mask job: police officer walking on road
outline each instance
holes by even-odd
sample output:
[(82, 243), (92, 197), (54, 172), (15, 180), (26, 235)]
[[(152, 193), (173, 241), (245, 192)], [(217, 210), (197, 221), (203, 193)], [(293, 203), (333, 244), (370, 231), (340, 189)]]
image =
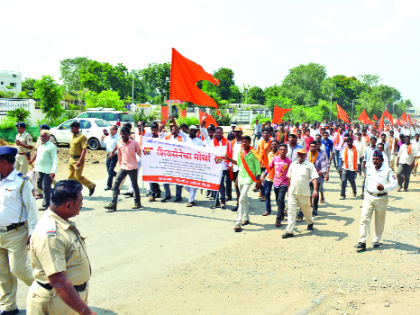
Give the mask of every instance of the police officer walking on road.
[(28, 293), (27, 300), (27, 314), (35, 315), (48, 314), (52, 315), (59, 314), (71, 315), (75, 314), (90, 315), (98, 314), (87, 307), (88, 289), (88, 284), (91, 274), (91, 265), (87, 255), (85, 242), (73, 222), (68, 219), (78, 215), (83, 204), (82, 185), (75, 180), (64, 180), (57, 183), (52, 194), (52, 203), (50, 207), (41, 218), (34, 231), (30, 246), (31, 257), (35, 280)]
[(70, 153), (69, 168), (68, 179), (74, 179), (76, 180), (89, 189), (89, 196), (92, 196), (95, 190), (96, 185), (83, 176), (82, 174), (85, 164), (85, 157), (87, 149), (87, 139), (80, 131), (80, 123), (77, 121), (73, 121), (70, 126), (70, 129), (73, 134), (70, 141)]
[(14, 167), (17, 171), (25, 175), (28, 173), (29, 161), (28, 163), (30, 157), (28, 156), (33, 148), (33, 140), (30, 134), (26, 132), (26, 123), (20, 122), (16, 124), (18, 134), (17, 134), (15, 141), (15, 146), (18, 152), (16, 157), (16, 161)]
[(380, 241), (384, 228), (386, 215), (386, 211), (388, 203), (388, 193), (397, 188), (398, 184), (397, 180), (392, 170), (383, 163), (384, 160), (382, 152), (376, 150), (373, 154), (373, 165), (368, 166), (366, 173), (366, 177), (364, 199), (362, 206), (362, 215), (360, 225), (360, 233), (359, 242), (356, 247), (360, 250), (366, 250), (366, 243), (369, 233), (370, 222), (374, 211), (375, 211), (375, 227), (373, 233), (373, 247), (376, 248), (380, 246)]
[(15, 158), (17, 152), (17, 148), (4, 147), (0, 147), (0, 175), (1, 179), (0, 186), (0, 297), (1, 315), (11, 315), (19, 313), (16, 302), (17, 284), (17, 277), (30, 287), (34, 279), (30, 267), (27, 263), (28, 253), (26, 245), (29, 244), (32, 233), (38, 221), (38, 212), (36, 206), (34, 186), (27, 176), (17, 172), (14, 168)]

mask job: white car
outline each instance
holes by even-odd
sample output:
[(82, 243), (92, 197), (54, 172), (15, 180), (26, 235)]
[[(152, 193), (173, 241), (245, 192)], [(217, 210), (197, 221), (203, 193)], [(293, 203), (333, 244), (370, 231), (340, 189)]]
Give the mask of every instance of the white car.
[(88, 118), (84, 119), (75, 118), (67, 121), (56, 127), (50, 129), (50, 134), (51, 132), (51, 137), (55, 139), (57, 143), (65, 143), (69, 144), (72, 136), (70, 129), (71, 122), (78, 121), (80, 124), (80, 132), (87, 137), (88, 141), (87, 144), (91, 150), (96, 150), (101, 148), (101, 136), (109, 136), (111, 124), (105, 120)]
[(75, 119), (87, 118), (91, 118), (102, 119), (108, 121), (112, 125), (117, 125), (122, 126), (126, 123), (131, 123), (132, 127), (134, 124), (133, 115), (126, 111), (116, 111), (112, 108), (88, 108), (86, 112), (79, 114)]

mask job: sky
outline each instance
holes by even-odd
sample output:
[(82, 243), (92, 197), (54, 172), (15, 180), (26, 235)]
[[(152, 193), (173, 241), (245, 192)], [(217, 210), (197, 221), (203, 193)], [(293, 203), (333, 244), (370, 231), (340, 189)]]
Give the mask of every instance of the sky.
[(338, 75), (357, 76), (364, 74), (378, 74), (381, 79), (380, 83), (395, 87), (401, 92), (404, 99), (411, 99), (415, 107), (420, 107), (420, 97), (416, 79), (420, 70), (420, 1), (416, 0), (317, 0), (276, 0), (242, 1), (224, 0), (202, 1), (192, 0), (164, 1), (160, 0), (146, 1), (73, 0), (64, 2), (55, 0), (23, 0), (2, 2), (0, 54), (0, 70), (21, 71), (24, 77), (39, 78), (43, 75), (51, 75), (58, 80), (60, 60), (82, 56), (87, 56), (92, 59), (113, 64), (122, 63), (129, 69), (145, 68), (151, 62), (161, 63), (170, 61), (172, 47), (178, 50), (181, 54), (203, 66), (206, 71), (211, 73), (221, 67), (231, 68), (234, 72), (236, 85), (246, 84), (263, 88), (276, 84), (280, 84), (290, 69), (301, 64), (318, 63), (326, 66), (328, 76)]

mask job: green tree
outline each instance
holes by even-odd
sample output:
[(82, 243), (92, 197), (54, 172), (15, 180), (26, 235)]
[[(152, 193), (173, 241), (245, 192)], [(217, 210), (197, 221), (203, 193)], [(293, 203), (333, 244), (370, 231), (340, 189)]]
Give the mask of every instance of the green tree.
[(220, 86), (217, 86), (212, 84), (219, 92), (219, 94), (222, 100), (229, 100), (231, 97), (231, 91), (230, 87), (235, 85), (234, 76), (234, 71), (228, 68), (219, 68), (218, 70), (213, 73), (213, 77), (219, 80)]
[(229, 87), (230, 91), (230, 97), (229, 102), (232, 103), (239, 103), (241, 101), (242, 95), (242, 94), (239, 87), (235, 85)]
[(125, 110), (125, 105), (124, 101), (120, 99), (118, 92), (109, 90), (105, 91), (101, 91), (99, 94), (93, 91), (88, 91), (85, 96), (86, 102), (86, 108), (96, 108), (100, 107), (109, 108), (114, 108), (117, 110)]
[(256, 86), (249, 88), (247, 95), (247, 104), (261, 104), (261, 105), (265, 104), (265, 99), (264, 92), (260, 87)]
[(63, 99), (62, 89), (55, 81), (51, 76), (46, 75), (36, 82), (34, 86), (35, 90), (34, 97), (41, 100), (39, 102), (42, 112), (46, 114), (46, 118), (51, 121), (62, 116), (64, 112), (64, 110), (59, 101)]
[[(274, 98), (279, 96), (281, 92), (281, 86), (280, 86), (276, 84), (275, 85), (268, 87), (264, 89), (264, 95), (266, 99), (269, 99)], [(271, 104), (271, 101), (270, 102)]]
[(25, 91), (27, 95), (29, 95), (29, 91), (35, 91), (35, 84), (38, 80), (37, 79), (26, 77), (22, 82), (22, 91)]
[(171, 66), (169, 62), (160, 64), (154, 63), (148, 64), (148, 67), (137, 71), (139, 77), (151, 91), (156, 91), (160, 95), (155, 95), (154, 97), (158, 96), (159, 103), (163, 103), (164, 97), (166, 94), (166, 99), (169, 99), (169, 80), (165, 80), (170, 77), (170, 72)]
[(60, 80), (62, 80), (64, 86), (67, 91), (77, 91), (81, 89), (79, 73), (82, 68), (87, 68), (92, 60), (87, 57), (77, 57), (73, 58), (67, 58), (61, 61), (60, 62), (60, 70), (59, 68), (60, 76)]
[(16, 118), (18, 122), (25, 122), (30, 115), (30, 112), (22, 108), (16, 108), (18, 109), (8, 111), (7, 114), (7, 116)]

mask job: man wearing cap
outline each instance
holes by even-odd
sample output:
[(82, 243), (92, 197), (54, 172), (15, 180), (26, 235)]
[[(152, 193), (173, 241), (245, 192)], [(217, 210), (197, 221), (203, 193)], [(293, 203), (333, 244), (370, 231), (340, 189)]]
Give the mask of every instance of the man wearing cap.
[(41, 218), (34, 231), (30, 244), (31, 260), (35, 279), (27, 295), (27, 314), (34, 315), (60, 314), (71, 315), (75, 314), (92, 315), (97, 314), (88, 308), (87, 302), (89, 287), (88, 282), (91, 275), (91, 265), (86, 249), (85, 238), (81, 236), (74, 222), (69, 219), (78, 215), (83, 204), (83, 198), (82, 194), (83, 186), (75, 180), (64, 180), (57, 183), (52, 194), (52, 205)]
[(96, 185), (90, 181), (82, 175), (85, 164), (85, 157), (87, 149), (87, 138), (80, 131), (80, 123), (77, 121), (73, 121), (70, 126), (70, 129), (73, 134), (70, 141), (70, 153), (69, 168), (68, 179), (74, 179), (76, 180), (89, 189), (89, 196), (92, 196), (95, 190)]
[(228, 134), (227, 138), (230, 142), (231, 141), (235, 139), (234, 132), (235, 128), (237, 127), (237, 123), (236, 122), (232, 122), (234, 123), (231, 123), (231, 130)]
[(33, 148), (33, 140), (30, 134), (26, 132), (26, 124), (22, 122), (16, 124), (18, 134), (15, 139), (15, 147), (17, 148), (17, 152), (16, 161), (14, 167), (17, 171), (25, 175), (28, 173), (29, 162), (30, 156), (30, 152)]
[(314, 191), (312, 195), (313, 199), (318, 197), (318, 181), (317, 183), (318, 174), (313, 164), (306, 160), (306, 149), (299, 149), (297, 152), (297, 161), (292, 163), (289, 167), (287, 177), (290, 178), (288, 192), (288, 224), (285, 235), (283, 233), (282, 238), (294, 237), (293, 231), (296, 223), (297, 209), (298, 203), (305, 217), (307, 224), (307, 230), (313, 231), (313, 225), (312, 212), (310, 206), (310, 189), (309, 184), (312, 180)]
[(27, 262), (28, 251), (26, 245), (29, 244), (32, 233), (38, 221), (38, 212), (36, 208), (35, 193), (34, 186), (27, 176), (18, 172), (14, 167), (17, 152), (17, 148), (4, 147), (0, 147), (0, 246), (0, 300), (1, 310), (0, 314), (6, 315), (19, 314), (16, 303), (17, 281), (16, 277), (23, 281), (26, 285), (30, 286), (34, 280), (31, 269)]
[(398, 184), (396, 177), (390, 168), (383, 164), (383, 156), (382, 152), (375, 150), (373, 154), (373, 164), (367, 168), (366, 175), (366, 189), (362, 206), (362, 215), (360, 223), (360, 233), (359, 242), (356, 248), (360, 250), (366, 250), (366, 241), (369, 235), (370, 222), (374, 211), (375, 213), (375, 227), (372, 238), (373, 238), (373, 247), (376, 248), (380, 246), (379, 242), (381, 238), (384, 229), (387, 205), (388, 205), (388, 193), (397, 188)]

